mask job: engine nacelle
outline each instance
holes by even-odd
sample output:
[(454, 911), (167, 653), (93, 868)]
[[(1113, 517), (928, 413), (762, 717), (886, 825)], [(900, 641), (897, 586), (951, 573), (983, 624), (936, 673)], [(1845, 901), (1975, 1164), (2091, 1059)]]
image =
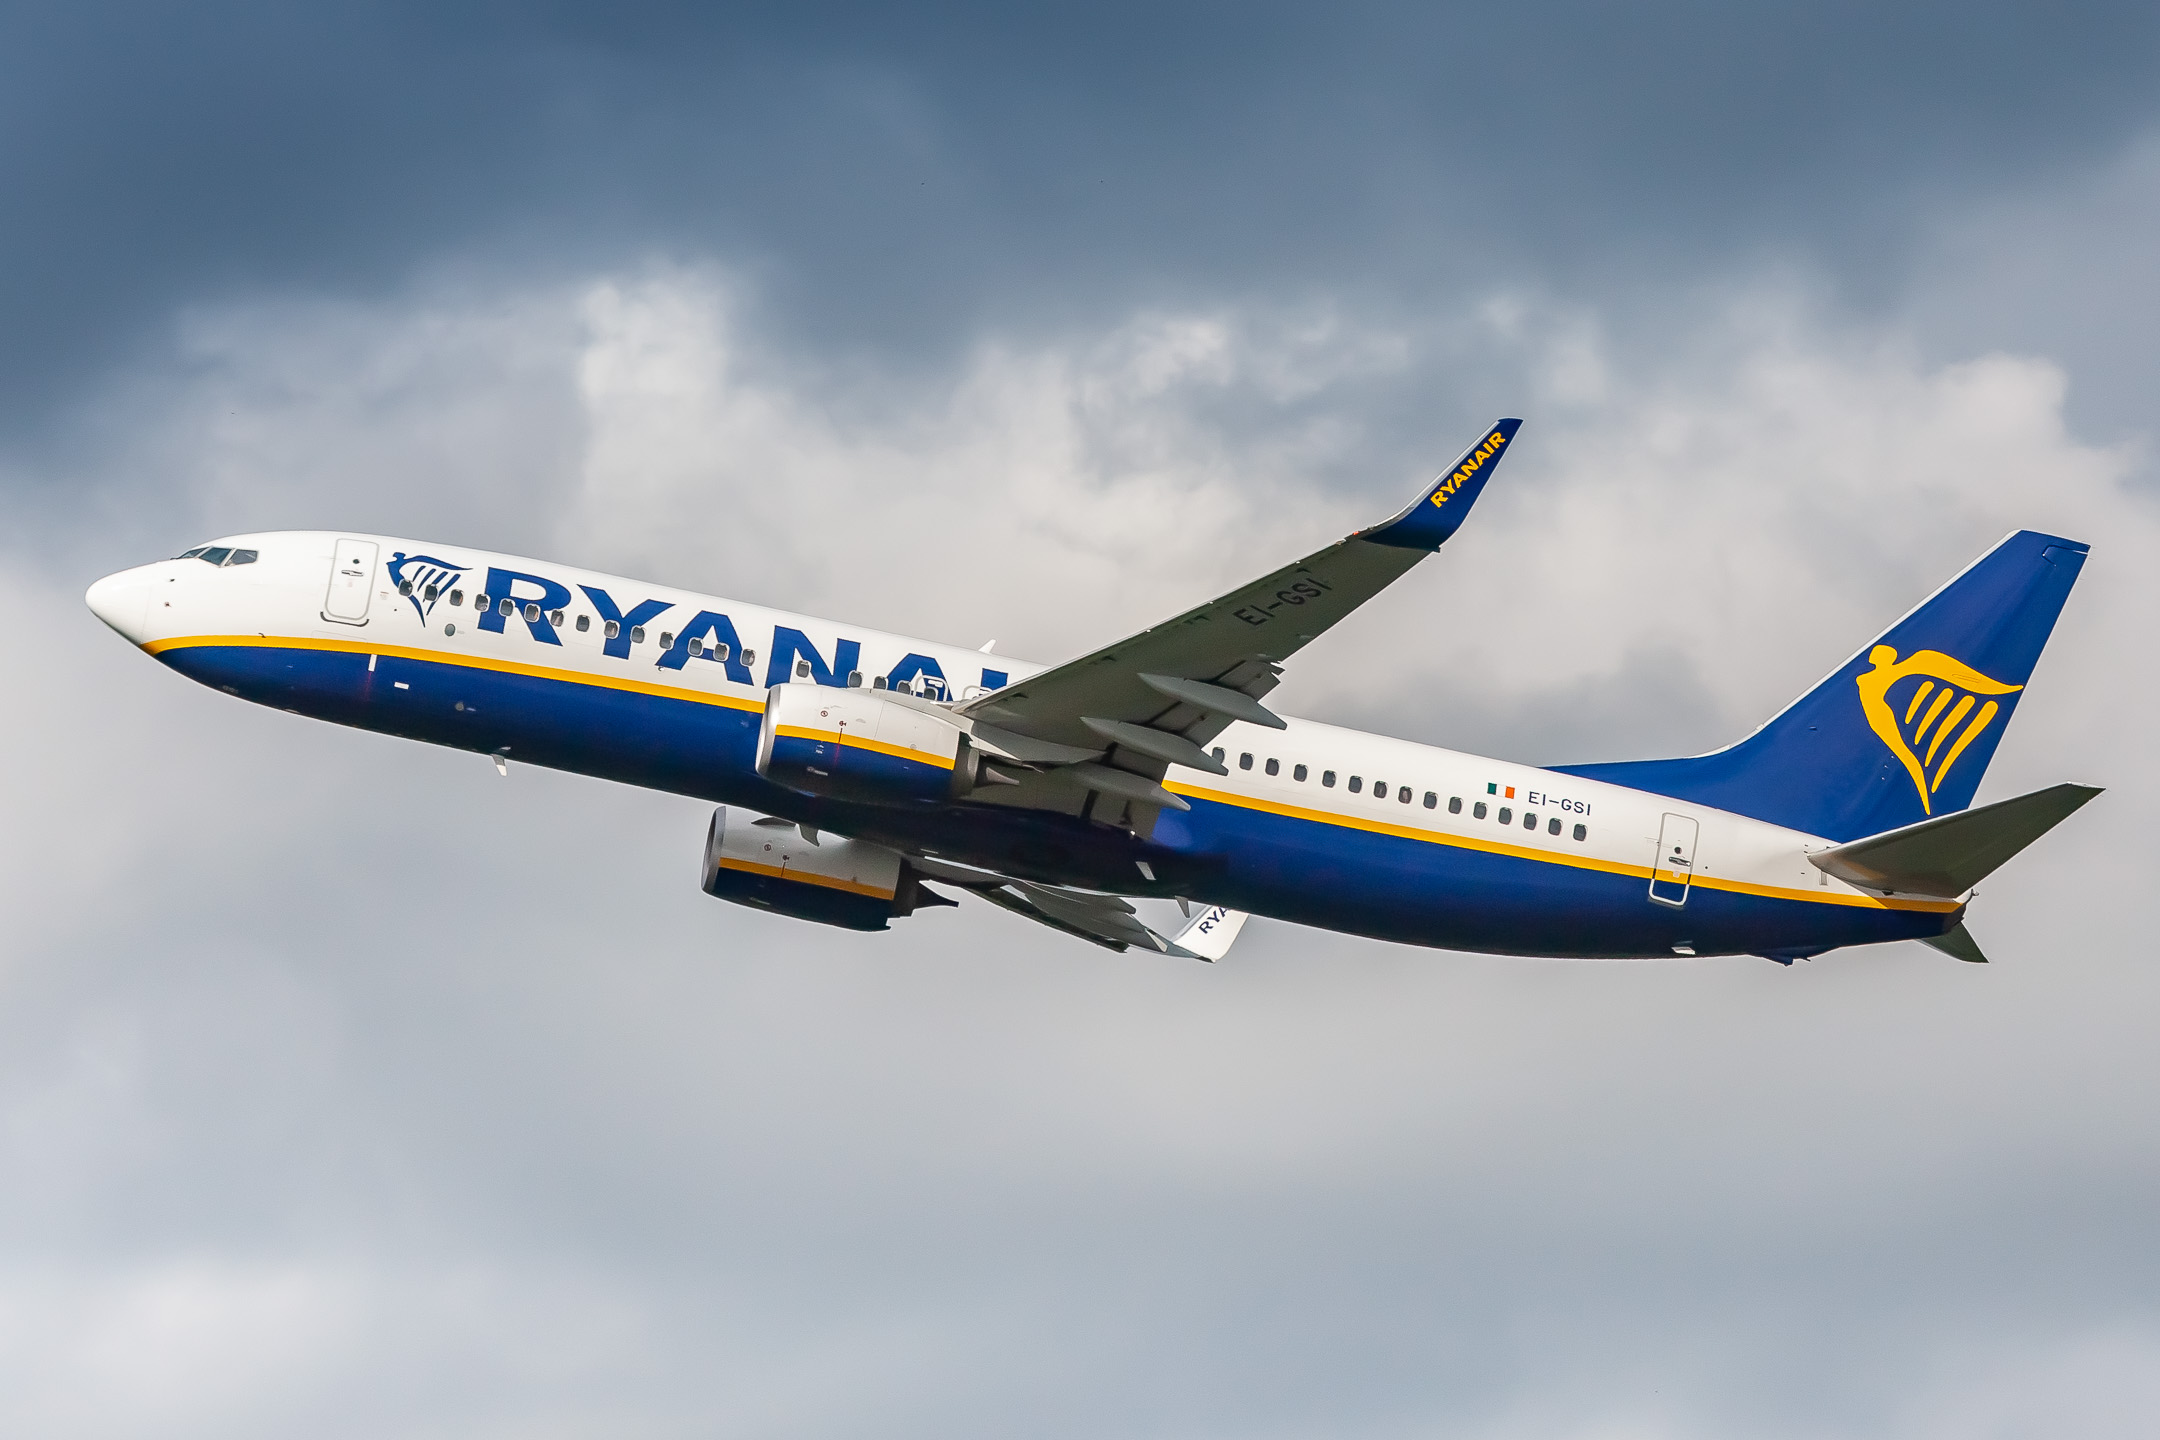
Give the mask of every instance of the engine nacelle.
[(757, 773), (774, 782), (808, 794), (874, 803), (955, 798), (973, 788), (980, 757), (970, 753), (963, 730), (940, 716), (889, 698), (885, 691), (789, 683), (769, 690), (756, 762)]
[(702, 889), (714, 897), (794, 917), (864, 931), (887, 930), (889, 919), (910, 914), (917, 908), (958, 903), (922, 887), (915, 872), (898, 853), (871, 843), (827, 835), (812, 843), (794, 826), (729, 825), (725, 806), (715, 810), (705, 848)]

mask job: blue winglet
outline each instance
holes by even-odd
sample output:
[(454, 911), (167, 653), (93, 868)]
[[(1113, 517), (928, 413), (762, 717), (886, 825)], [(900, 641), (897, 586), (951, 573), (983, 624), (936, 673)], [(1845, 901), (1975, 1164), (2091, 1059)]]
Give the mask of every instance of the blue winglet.
[(1411, 549), (1435, 550), (1457, 531), (1522, 423), (1518, 418), (1504, 418), (1499, 420), (1424, 493), (1404, 511), (1380, 525), (1356, 533), (1358, 538), (1375, 543)]

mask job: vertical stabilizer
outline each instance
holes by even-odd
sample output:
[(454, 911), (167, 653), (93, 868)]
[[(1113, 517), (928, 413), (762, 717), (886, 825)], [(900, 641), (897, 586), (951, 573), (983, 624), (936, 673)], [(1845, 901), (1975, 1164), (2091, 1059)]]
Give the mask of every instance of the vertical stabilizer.
[(1967, 808), (1997, 748), (2088, 551), (2083, 543), (2023, 530), (2011, 535), (1749, 738), (1725, 750), (1687, 759), (1553, 767), (1567, 773), (1674, 796), (1839, 840), (1871, 836)]

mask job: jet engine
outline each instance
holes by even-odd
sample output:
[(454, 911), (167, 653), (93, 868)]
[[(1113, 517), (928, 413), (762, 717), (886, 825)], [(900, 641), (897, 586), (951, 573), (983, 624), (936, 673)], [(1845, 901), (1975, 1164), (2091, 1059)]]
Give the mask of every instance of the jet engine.
[(792, 824), (767, 820), (730, 826), (725, 806), (715, 810), (705, 847), (702, 888), (714, 897), (794, 917), (861, 931), (887, 930), (889, 920), (925, 907), (958, 903), (921, 885), (920, 878), (900, 854), (875, 844), (826, 835), (813, 839)]
[(968, 793), (983, 779), (981, 754), (972, 749), (963, 731), (926, 702), (884, 691), (799, 684), (773, 686), (768, 695), (756, 762), (757, 773), (774, 782), (811, 795), (872, 803), (951, 799)]

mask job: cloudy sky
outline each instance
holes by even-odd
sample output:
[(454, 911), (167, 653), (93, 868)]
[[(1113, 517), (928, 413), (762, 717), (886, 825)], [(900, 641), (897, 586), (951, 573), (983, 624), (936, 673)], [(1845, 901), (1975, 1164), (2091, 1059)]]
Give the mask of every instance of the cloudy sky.
[[(2149, 5), (1132, 6), (21, 5), (0, 12), (0, 600), (19, 621), (0, 788), (0, 1426), (35, 1437), (1322, 1437), (1631, 1440), (2124, 1436), (2160, 1409), (2160, 1051), (2149, 917), (2160, 500), (2152, 400), (2160, 384), (2160, 11)], [(1500, 413), (1528, 420), (1505, 471), (1450, 550), (1301, 658), (1278, 697), (1293, 712), (1537, 763), (1687, 753), (1735, 739), (2010, 528), (2050, 528), (2096, 548), (1981, 798), (2078, 778), (2110, 792), (1988, 885), (1973, 914), (1984, 970), (1909, 944), (1770, 963), (1558, 964), (1418, 951), (1256, 922), (1219, 967), (1106, 955), (972, 904), (857, 937), (719, 905), (696, 890), (700, 805), (303, 722), (196, 689), (131, 651), (80, 605), (89, 579), (225, 532), (346, 526), (536, 554), (1050, 661), (1134, 629), (1385, 514)]]

